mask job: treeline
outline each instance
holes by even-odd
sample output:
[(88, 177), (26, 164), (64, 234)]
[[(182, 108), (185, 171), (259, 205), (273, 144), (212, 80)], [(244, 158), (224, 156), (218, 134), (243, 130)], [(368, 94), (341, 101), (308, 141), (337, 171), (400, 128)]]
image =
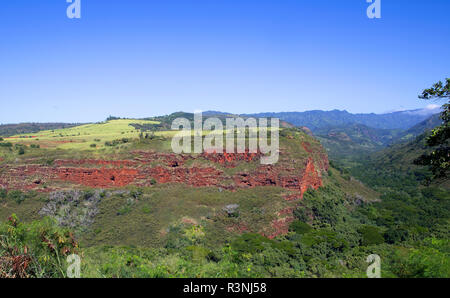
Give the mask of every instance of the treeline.
[(5, 137), (21, 134), (37, 133), (37, 132), (45, 130), (50, 130), (67, 128), (74, 127), (80, 124), (58, 123), (22, 123), (20, 124), (8, 124), (0, 125), (0, 136)]

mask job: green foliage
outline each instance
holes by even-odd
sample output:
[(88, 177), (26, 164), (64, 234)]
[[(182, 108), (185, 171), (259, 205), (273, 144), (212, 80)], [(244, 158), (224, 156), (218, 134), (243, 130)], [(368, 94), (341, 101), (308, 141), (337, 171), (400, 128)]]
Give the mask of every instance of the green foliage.
[(77, 253), (78, 245), (72, 234), (68, 231), (60, 228), (53, 221), (48, 218), (27, 224), (20, 222), (18, 218), (13, 214), (6, 222), (0, 224), (0, 277), (32, 277), (45, 278), (66, 277), (66, 272), (67, 264), (65, 259), (69, 254)]
[(21, 204), (26, 198), (26, 194), (18, 190), (12, 190), (8, 192), (7, 197), (8, 199), (13, 200), (17, 204)]
[(384, 239), (378, 228), (373, 226), (364, 226), (358, 229), (358, 231), (362, 237), (361, 244), (364, 246), (381, 244), (384, 243)]
[(7, 196), (7, 190), (2, 188), (0, 188), (0, 199), (5, 199)]
[(305, 234), (311, 231), (312, 229), (312, 227), (306, 223), (305, 223), (301, 221), (297, 220), (293, 222), (292, 222), (290, 226), (290, 230), (293, 231), (298, 234)]
[(4, 142), (6, 143), (1, 142), (3, 143), (0, 143), (0, 147), (8, 148), (12, 148), (13, 146), (13, 144), (9, 142)]
[(274, 243), (273, 241), (259, 234), (246, 233), (248, 234), (244, 234), (238, 238), (233, 242), (231, 246), (232, 246), (233, 250), (241, 254), (249, 253), (253, 253), (260, 252), (264, 250), (264, 244), (266, 244), (270, 245)]
[(107, 121), (118, 120), (122, 119), (119, 117), (111, 116), (111, 114), (106, 120)]
[[(442, 106), (443, 110), (441, 114), (442, 124), (433, 130), (427, 139), (427, 145), (433, 148), (432, 152), (428, 154), (425, 154), (415, 160), (415, 163), (419, 165), (424, 165), (429, 167), (433, 174), (433, 179), (446, 179), (450, 170), (450, 146), (449, 142), (450, 138), (450, 101), (446, 101), (448, 102)], [(437, 83), (431, 88), (424, 90), (421, 96), (418, 97), (428, 100), (431, 99), (450, 99), (450, 78), (447, 78), (445, 86), (441, 81)]]
[(128, 138), (121, 138), (123, 139), (118, 139), (111, 141), (109, 141), (105, 142), (105, 146), (109, 146), (112, 147), (117, 146), (121, 144), (123, 144), (130, 143), (132, 140)]
[(0, 125), (0, 135), (5, 136), (11, 136), (21, 134), (35, 133), (40, 131), (47, 130), (62, 129), (71, 127), (75, 126), (74, 124), (62, 123), (22, 123), (20, 124), (12, 124)]
[(405, 241), (409, 239), (409, 232), (407, 228), (403, 228), (398, 226), (391, 226), (384, 234), (384, 238), (387, 243), (392, 244), (399, 243)]
[(152, 212), (152, 210), (150, 206), (146, 205), (144, 205), (141, 210), (143, 211), (141, 212), (148, 214)]
[(338, 235), (338, 233), (328, 229), (322, 229), (320, 230), (316, 230), (312, 232), (307, 234), (302, 238), (301, 243), (305, 244), (306, 246), (311, 247), (322, 250), (331, 250), (339, 252), (344, 252), (349, 246), (348, 242), (344, 239)]
[(450, 78), (446, 78), (446, 84), (444, 85), (441, 80), (437, 83), (435, 84), (431, 88), (425, 89), (419, 97), (420, 98), (428, 100), (431, 99), (450, 98)]

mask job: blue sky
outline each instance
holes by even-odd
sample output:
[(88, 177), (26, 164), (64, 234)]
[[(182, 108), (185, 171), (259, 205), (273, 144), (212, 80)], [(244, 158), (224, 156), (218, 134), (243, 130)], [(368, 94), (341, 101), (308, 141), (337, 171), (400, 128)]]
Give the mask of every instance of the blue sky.
[(436, 81), (450, 76), (450, 38), (450, 0), (382, 0), (382, 19), (372, 20), (366, 17), (366, 0), (139, 0), (81, 0), (82, 19), (76, 20), (66, 18), (66, 0), (21, 0), (0, 2), (0, 123), (39, 121), (89, 122), (103, 120), (107, 115), (142, 117), (165, 114), (177, 111), (218, 110), (239, 113), (345, 109), (351, 112), (376, 112), (420, 108), (429, 104), (416, 98), (419, 92)]

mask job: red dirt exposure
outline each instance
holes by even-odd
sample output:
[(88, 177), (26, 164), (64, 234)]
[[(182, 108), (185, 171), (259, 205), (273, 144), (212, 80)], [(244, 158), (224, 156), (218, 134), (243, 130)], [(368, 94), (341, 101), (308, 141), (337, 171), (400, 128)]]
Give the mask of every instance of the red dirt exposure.
[(54, 161), (54, 165), (59, 166), (57, 167), (70, 166), (92, 165), (98, 166), (102, 166), (123, 167), (131, 167), (136, 166), (140, 163), (134, 161), (126, 160), (99, 160), (89, 159), (87, 160), (58, 160)]
[(98, 188), (123, 187), (133, 183), (137, 176), (139, 172), (135, 169), (109, 169), (101, 168), (103, 169), (81, 168), (63, 168), (57, 172), (58, 177), (60, 180), (69, 181), (77, 184), (84, 185), (89, 187)]
[(215, 186), (220, 185), (220, 177), (222, 176), (222, 172), (214, 168), (210, 167), (201, 168), (197, 167), (187, 168), (183, 168), (179, 167), (173, 168), (155, 167), (157, 168), (148, 168), (140, 171), (139, 178), (140, 180), (144, 180), (146, 182), (143, 184), (148, 184), (148, 182), (151, 178), (155, 179), (159, 183), (181, 183), (196, 187)]
[(302, 146), (305, 150), (306, 151), (309, 153), (312, 153), (313, 151), (310, 143), (306, 142), (304, 142), (303, 141)]
[(269, 234), (270, 235), (265, 235), (267, 238), (272, 239), (280, 235), (284, 235), (288, 233), (290, 224), (294, 221), (294, 217), (285, 217), (283, 218), (277, 219), (272, 222), (272, 229), (274, 230), (273, 233)]
[(236, 162), (238, 161), (249, 162), (260, 159), (262, 155), (260, 152), (255, 153), (251, 153), (247, 149), (245, 153), (225, 153), (207, 152), (203, 153), (202, 156), (203, 158), (213, 162), (216, 163), (220, 164), (226, 167), (236, 167)]
[[(274, 165), (260, 165), (255, 169), (230, 175), (215, 167), (215, 163), (222, 165), (226, 168), (235, 166), (236, 162), (245, 162), (249, 163), (257, 160), (261, 157), (261, 153), (225, 154), (208, 153), (197, 157), (190, 155), (182, 155), (141, 151), (135, 151), (133, 160), (97, 160), (93, 159), (75, 160), (55, 160), (52, 166), (39, 165), (33, 160), (28, 160), (29, 164), (19, 165), (0, 165), (0, 186), (6, 188), (46, 191), (53, 186), (51, 182), (64, 181), (94, 188), (106, 188), (123, 187), (128, 185), (151, 186), (154, 179), (159, 183), (181, 183), (195, 187), (215, 186), (230, 190), (263, 186), (275, 186), (285, 188), (295, 192), (286, 200), (300, 198), (308, 188), (318, 189), (322, 184), (321, 172), (327, 170), (328, 164), (327, 156), (314, 164), (313, 153), (299, 169), (292, 168), (290, 163), (280, 162)], [(213, 163), (209, 166), (185, 166), (186, 161), (194, 158), (203, 158)], [(45, 184), (47, 190), (42, 189)]]
[(290, 175), (281, 174), (279, 170), (294, 171), (291, 169), (283, 169), (277, 168), (271, 165), (259, 168), (256, 173), (241, 173), (235, 176), (234, 181), (237, 186), (242, 187), (271, 186), (277, 186), (300, 192), (300, 198), (310, 188), (317, 189), (323, 185), (322, 179), (319, 172), (315, 168), (312, 158), (309, 158), (305, 167), (304, 172), (299, 175), (294, 173)]

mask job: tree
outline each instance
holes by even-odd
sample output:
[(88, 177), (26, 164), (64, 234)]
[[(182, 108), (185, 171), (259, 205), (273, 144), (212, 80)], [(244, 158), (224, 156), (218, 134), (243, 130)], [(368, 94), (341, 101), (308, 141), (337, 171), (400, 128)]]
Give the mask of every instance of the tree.
[(433, 151), (429, 154), (425, 154), (415, 160), (415, 164), (428, 166), (432, 172), (434, 180), (448, 178), (450, 167), (450, 148), (449, 144), (450, 130), (450, 78), (447, 77), (445, 86), (441, 81), (435, 84), (430, 88), (423, 91), (419, 98), (427, 100), (438, 99), (447, 99), (448, 101), (442, 106), (443, 110), (441, 114), (441, 119), (443, 120), (443, 124), (432, 130), (431, 134), (426, 141), (428, 146), (432, 147)]

